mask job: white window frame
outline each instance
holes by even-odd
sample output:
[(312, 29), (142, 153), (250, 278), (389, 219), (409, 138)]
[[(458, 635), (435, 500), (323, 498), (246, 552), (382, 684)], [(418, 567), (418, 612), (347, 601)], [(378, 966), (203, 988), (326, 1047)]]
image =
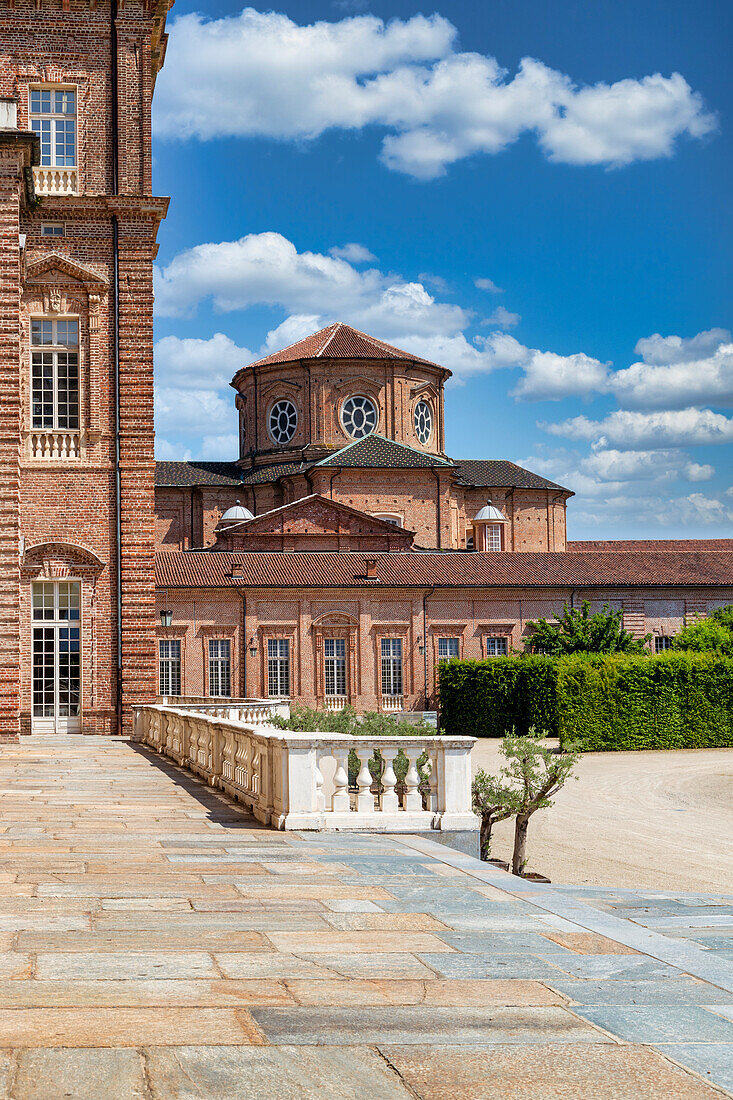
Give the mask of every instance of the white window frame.
[[(438, 639), (438, 664), (443, 663), (449, 660), (459, 658), (460, 654), (460, 638), (456, 636), (440, 636)], [(455, 650), (455, 652), (448, 652), (451, 650)]]
[[(41, 146), (40, 167), (47, 168), (77, 169), (78, 165), (78, 88), (73, 85), (47, 84), (31, 84), (28, 89), (28, 110), (29, 128), (38, 135)], [(69, 132), (73, 133), (73, 161), (67, 154), (57, 158), (59, 133), (63, 134), (63, 147), (66, 148), (67, 140), (66, 136)], [(57, 94), (74, 96), (74, 113), (54, 109), (58, 106), (56, 99)], [(34, 96), (40, 93), (49, 95), (51, 109), (47, 111), (38, 109), (34, 110)], [(73, 123), (72, 129), (67, 128), (69, 121)], [(48, 153), (43, 151), (48, 144)]]
[(380, 642), (380, 661), (381, 693), (383, 697), (400, 698), (404, 695), (403, 642), (401, 637), (381, 637)]
[(391, 524), (402, 529), (404, 525), (402, 515), (397, 513), (385, 512), (372, 513), (372, 515), (375, 518)]
[[(83, 690), (83, 633), (82, 610), (82, 583), (79, 578), (69, 577), (62, 580), (44, 580), (33, 582), (31, 589), (31, 703), (32, 727), (40, 731), (52, 729), (56, 732), (79, 732), (81, 725)], [(52, 714), (37, 714), (36, 691), (36, 670), (35, 666), (36, 644), (35, 633), (36, 629), (52, 631), (53, 659), (53, 689)], [(72, 649), (63, 650), (61, 632), (67, 630), (78, 630), (78, 699), (74, 713), (63, 715), (61, 699), (63, 681), (61, 665), (63, 652), (72, 653)], [(37, 615), (36, 594), (40, 589), (45, 597), (40, 605), (43, 614)], [(60, 597), (64, 589), (67, 597), (63, 602)], [(46, 689), (42, 706), (46, 706)], [(50, 602), (45, 598), (48, 594), (52, 595)], [(73, 591), (77, 600), (70, 599)], [(68, 637), (69, 646), (73, 640)]]
[(484, 635), (484, 652), (485, 658), (507, 656), (509, 651), (509, 638), (505, 635)]
[[(379, 408), (375, 400), (364, 393), (350, 394), (342, 403), (340, 413), (341, 426), (347, 435), (354, 440), (363, 439), (374, 433), (379, 425)], [(354, 410), (357, 402), (361, 403), (358, 407), (363, 411), (367, 405), (371, 407), (375, 422), (366, 431), (355, 427), (353, 423)]]
[(267, 639), (267, 697), (289, 697), (290, 693), (291, 665), (291, 651), (290, 638), (272, 637)]
[(486, 547), (488, 552), (500, 552), (502, 549), (502, 524), (487, 524)]
[[(33, 431), (53, 431), (80, 432), (81, 404), (80, 386), (81, 382), (79, 332), (80, 325), (78, 316), (58, 317), (39, 316), (31, 319), (31, 342), (30, 346), (31, 374), (30, 382), (31, 426)], [(65, 359), (66, 373), (67, 412), (62, 416), (60, 412), (60, 401), (59, 370), (63, 358)], [(45, 383), (48, 379), (45, 372), (50, 366), (51, 400), (50, 423), (47, 423)], [(74, 326), (76, 334), (76, 343), (58, 340), (63, 326)], [(74, 392), (68, 385), (68, 368), (74, 366), (76, 373), (75, 402), (68, 401), (68, 394)], [(41, 412), (37, 415), (35, 410), (36, 400), (40, 402)], [(51, 339), (47, 342), (43, 337), (45, 332), (50, 333)], [(41, 340), (35, 337), (40, 325)], [(66, 424), (61, 423), (62, 418), (66, 420)]]
[(182, 696), (182, 644), (180, 638), (158, 638), (158, 664), (159, 696)]
[[(416, 438), (421, 446), (426, 446), (430, 443), (433, 433), (434, 420), (432, 407), (429, 402), (423, 398), (418, 400), (415, 405), (413, 415), (413, 425)], [(421, 438), (420, 429), (422, 419), (426, 429), (425, 438)], [(421, 412), (424, 408), (425, 412)]]
[(670, 651), (672, 648), (672, 636), (666, 635), (654, 635), (654, 649), (655, 655), (661, 653)]
[(345, 698), (347, 694), (347, 657), (348, 647), (346, 638), (333, 638), (327, 637), (323, 639), (324, 649), (324, 696)]
[(46, 238), (62, 238), (66, 236), (66, 226), (64, 222), (46, 222), (41, 224), (41, 237)]
[(208, 653), (208, 693), (210, 697), (221, 698), (231, 698), (231, 638), (209, 638), (207, 647)]
[[(296, 433), (299, 420), (298, 411), (297, 407), (292, 399), (288, 397), (279, 397), (271, 406), (268, 413), (267, 422), (267, 428), (269, 436), (274, 443), (279, 446), (284, 446), (291, 442)], [(279, 406), (283, 406), (278, 416), (285, 412), (288, 417), (288, 431), (287, 438), (277, 438), (272, 423), (272, 418)], [(290, 412), (286, 412), (285, 406), (289, 406)]]

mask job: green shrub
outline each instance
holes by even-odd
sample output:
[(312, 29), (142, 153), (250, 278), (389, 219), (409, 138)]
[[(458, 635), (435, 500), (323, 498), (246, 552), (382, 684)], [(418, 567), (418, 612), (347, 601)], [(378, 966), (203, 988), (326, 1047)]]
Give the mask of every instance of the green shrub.
[(558, 728), (555, 686), (557, 677), (557, 660), (546, 656), (523, 655), (493, 658), (478, 661), (454, 660), (440, 664), (439, 676), (441, 727), (446, 734), (486, 737), (503, 737), (514, 728), (518, 734), (526, 734), (532, 726), (548, 731), (548, 736), (557, 736)]
[(559, 735), (562, 744), (574, 742), (584, 751), (696, 748), (733, 746), (733, 660), (710, 653), (670, 653), (649, 658), (623, 655), (599, 657), (567, 657), (558, 662), (557, 693)]

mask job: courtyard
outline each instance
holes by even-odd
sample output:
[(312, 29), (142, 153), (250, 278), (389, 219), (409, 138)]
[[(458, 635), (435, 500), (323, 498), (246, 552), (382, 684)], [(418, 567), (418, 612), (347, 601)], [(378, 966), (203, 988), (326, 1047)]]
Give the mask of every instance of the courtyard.
[(169, 762), (123, 740), (48, 737), (6, 748), (0, 766), (0, 946), (0, 1095), (8, 1100), (234, 1099), (267, 1095), (289, 1098), (559, 1098), (712, 1100), (733, 1089), (733, 897), (667, 888), (542, 884), (519, 880), (423, 838), (279, 833), (261, 828), (229, 802)]

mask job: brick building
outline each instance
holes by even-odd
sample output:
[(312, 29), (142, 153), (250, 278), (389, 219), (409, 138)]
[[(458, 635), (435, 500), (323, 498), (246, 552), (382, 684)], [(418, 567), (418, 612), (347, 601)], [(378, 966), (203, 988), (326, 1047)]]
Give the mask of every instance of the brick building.
[(152, 283), (156, 233), (168, 200), (152, 197), (150, 115), (154, 79), (164, 57), (167, 0), (13, 0), (0, 8), (0, 736), (10, 739), (27, 730), (115, 732), (132, 702), (155, 694)]
[(239, 371), (233, 381), (239, 418), (240, 455), (234, 462), (158, 462), (156, 484), (159, 686), (160, 694), (266, 696), (283, 694), (310, 705), (337, 709), (347, 701), (362, 709), (433, 709), (438, 662), (449, 656), (488, 657), (522, 648), (529, 621), (585, 599), (623, 609), (626, 628), (637, 634), (653, 633), (655, 649), (662, 649), (688, 616), (733, 599), (733, 540), (568, 543), (565, 508), (572, 491), (505, 460), (451, 460), (444, 449), (444, 387), (449, 371), (339, 323)]

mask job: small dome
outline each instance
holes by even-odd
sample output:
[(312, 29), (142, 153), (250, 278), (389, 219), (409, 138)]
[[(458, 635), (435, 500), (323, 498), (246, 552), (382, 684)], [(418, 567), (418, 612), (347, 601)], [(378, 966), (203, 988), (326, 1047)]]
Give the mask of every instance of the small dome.
[(479, 522), (488, 522), (495, 523), (508, 522), (501, 510), (495, 506), (488, 500), (486, 505), (481, 509), (474, 518), (474, 523)]
[(237, 500), (235, 506), (227, 509), (220, 519), (218, 524), (232, 524), (243, 521), (249, 520), (254, 518), (253, 514), (249, 509), (244, 506)]

